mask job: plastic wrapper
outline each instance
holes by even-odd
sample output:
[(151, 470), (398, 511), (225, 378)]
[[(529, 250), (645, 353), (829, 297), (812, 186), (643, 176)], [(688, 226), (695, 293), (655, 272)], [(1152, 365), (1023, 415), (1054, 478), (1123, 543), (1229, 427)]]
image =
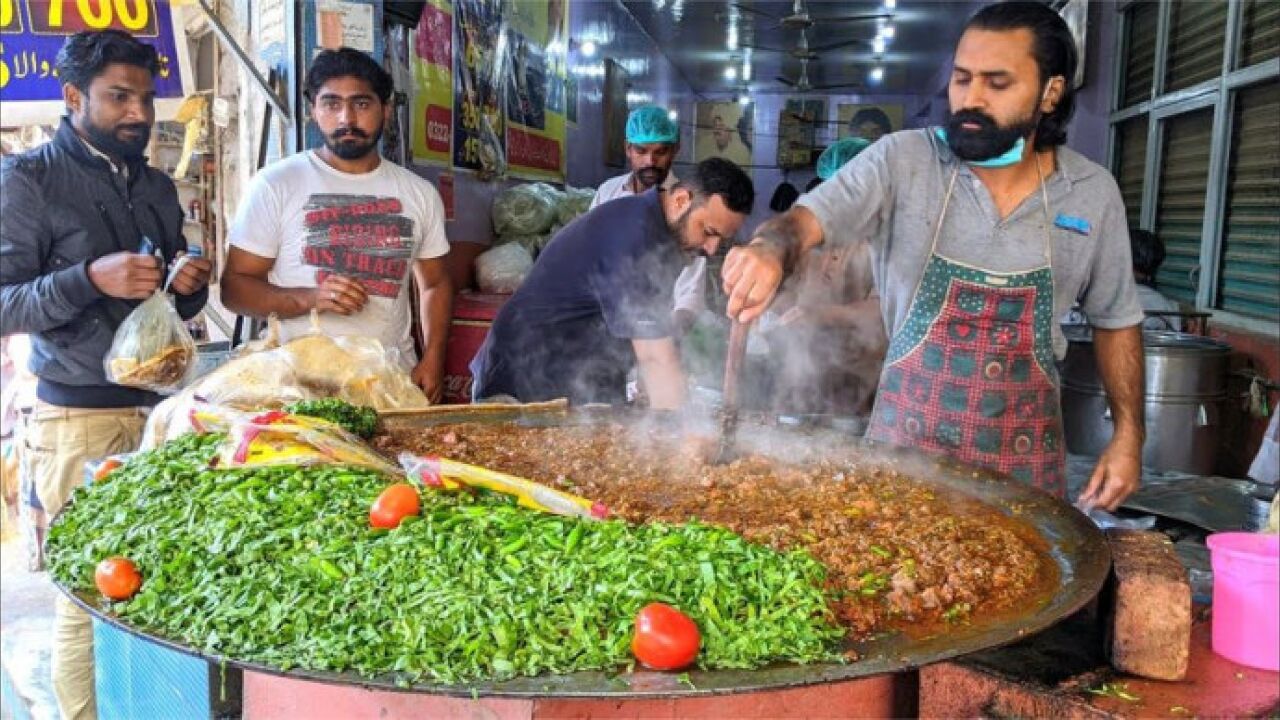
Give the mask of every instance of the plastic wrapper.
[(515, 291), (527, 276), (533, 264), (533, 255), (523, 246), (516, 243), (508, 243), (491, 248), (480, 255), (475, 260), (477, 282), (481, 291), (487, 293), (510, 293)]
[(274, 411), (253, 415), (207, 405), (196, 409), (190, 419), (198, 431), (221, 431), (227, 433), (227, 439), (218, 450), (217, 463), (219, 468), (242, 468), (280, 466), (341, 465), (363, 467), (398, 476), (401, 470), (355, 436), (336, 424), (322, 419)]
[(557, 204), (557, 223), (561, 226), (569, 224), (572, 220), (588, 211), (596, 192), (589, 188), (574, 188), (566, 186), (566, 190)]
[(166, 394), (173, 394), (184, 384), (195, 367), (196, 345), (167, 293), (158, 289), (153, 295), (135, 308), (118, 327), (110, 349), (104, 359), (104, 368), (107, 380), (119, 385), (140, 388)]
[(608, 509), (601, 503), (555, 489), (530, 480), (444, 458), (432, 456), (418, 456), (404, 451), (398, 457), (401, 467), (409, 478), (429, 486), (453, 491), (464, 486), (485, 489), (516, 497), (518, 505), (537, 511), (596, 520), (608, 518)]
[(494, 198), (491, 210), (492, 219), (495, 232), (498, 236), (504, 237), (514, 235), (535, 235), (544, 233), (557, 221), (558, 203), (562, 193), (543, 183), (532, 183), (515, 186), (502, 191)]
[(239, 355), (196, 381), (192, 385), (155, 408), (148, 419), (143, 439), (143, 448), (151, 448), (193, 430), (189, 420), (190, 410), (202, 404), (252, 411), (278, 409), (294, 402), (335, 397), (355, 405), (371, 407), (379, 411), (428, 407), (431, 403), (418, 386), (414, 384), (397, 349), (385, 349), (377, 339), (357, 336), (331, 337), (319, 332), (299, 337), (279, 346), (269, 330), (268, 338), (257, 345), (259, 349)]

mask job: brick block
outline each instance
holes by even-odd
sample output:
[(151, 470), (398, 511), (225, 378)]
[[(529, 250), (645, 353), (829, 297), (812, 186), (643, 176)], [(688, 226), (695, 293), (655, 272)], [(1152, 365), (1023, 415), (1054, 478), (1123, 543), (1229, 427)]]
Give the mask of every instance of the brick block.
[(1109, 588), (1112, 605), (1107, 645), (1111, 665), (1121, 672), (1159, 680), (1182, 680), (1187, 673), (1192, 622), (1190, 587), (1186, 570), (1179, 560), (1169, 539), (1160, 533), (1128, 530), (1109, 530), (1107, 534), (1113, 556), (1113, 577)]

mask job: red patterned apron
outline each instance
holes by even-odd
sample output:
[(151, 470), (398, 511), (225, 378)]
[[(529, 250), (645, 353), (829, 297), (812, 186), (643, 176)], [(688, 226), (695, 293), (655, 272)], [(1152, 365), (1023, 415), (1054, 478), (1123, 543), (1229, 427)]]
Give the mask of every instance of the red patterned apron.
[(1045, 265), (1021, 273), (990, 272), (939, 255), (938, 241), (957, 175), (953, 172), (936, 227), (928, 259), (904, 324), (891, 339), (867, 438), (946, 455), (960, 461), (1000, 472), (1060, 496), (1065, 496), (1065, 462), (1057, 376), (1052, 347), (1053, 299), (1049, 212), (1042, 174), (1040, 182), (1045, 215)]

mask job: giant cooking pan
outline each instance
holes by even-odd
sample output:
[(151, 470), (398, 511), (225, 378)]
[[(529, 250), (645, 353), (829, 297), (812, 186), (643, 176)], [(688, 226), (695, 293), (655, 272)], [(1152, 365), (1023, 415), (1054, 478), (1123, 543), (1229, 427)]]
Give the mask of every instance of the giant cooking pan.
[[(1110, 569), (1110, 555), (1104, 536), (1085, 516), (1055, 497), (1005, 477), (925, 456), (917, 452), (859, 441), (831, 431), (798, 431), (743, 423), (738, 436), (756, 451), (790, 460), (851, 453), (884, 461), (922, 482), (968, 495), (1032, 523), (1046, 540), (1059, 571), (1059, 584), (1029, 608), (1002, 616), (988, 616), (932, 636), (914, 637), (905, 633), (886, 634), (851, 644), (860, 659), (851, 663), (779, 664), (755, 670), (692, 670), (686, 676), (641, 671), (617, 674), (594, 671), (455, 685), (423, 683), (409, 687), (396, 684), (393, 677), (368, 679), (351, 674), (289, 670), (204, 653), (127, 624), (105, 610), (99, 599), (60, 588), (91, 615), (130, 634), (192, 656), (249, 670), (302, 680), (357, 687), (461, 696), (552, 697), (604, 697), (622, 699), (710, 695), (794, 687), (845, 680), (908, 669), (1014, 642), (1045, 629), (1078, 610), (1097, 595)], [(462, 407), (455, 410), (436, 407), (431, 413), (384, 418), (384, 425), (396, 429), (456, 422), (516, 422), (541, 426), (639, 420), (636, 414), (598, 411), (532, 412), (515, 407), (479, 409)]]

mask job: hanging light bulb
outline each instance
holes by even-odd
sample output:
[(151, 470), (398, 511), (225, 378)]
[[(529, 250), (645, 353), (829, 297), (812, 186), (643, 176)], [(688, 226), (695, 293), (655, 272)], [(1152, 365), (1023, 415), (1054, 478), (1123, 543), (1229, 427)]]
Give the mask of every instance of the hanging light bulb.
[(893, 25), (889, 24), (880, 29), (880, 36), (887, 40), (891, 40), (895, 37), (896, 31)]
[(678, 121), (678, 110), (672, 109), (668, 111), (668, 116), (671, 121), (674, 122)]
[(872, 42), (873, 52), (877, 55), (881, 55), (885, 52), (886, 46), (884, 38), (880, 37), (876, 37)]
[(870, 72), (869, 76), (871, 81), (877, 83), (882, 82), (884, 75), (884, 70), (882, 66), (875, 66)]
[(884, 8), (887, 10), (893, 10), (896, 6), (896, 0), (884, 0)]
[(742, 93), (738, 95), (737, 103), (744, 106), (750, 103), (750, 98), (746, 93)]
[(580, 44), (580, 51), (582, 56), (589, 58), (594, 56), (597, 50), (597, 44), (592, 40), (586, 40)]
[(730, 66), (725, 68), (724, 73), (724, 77), (726, 80), (733, 81), (737, 79), (737, 70), (734, 66)]

